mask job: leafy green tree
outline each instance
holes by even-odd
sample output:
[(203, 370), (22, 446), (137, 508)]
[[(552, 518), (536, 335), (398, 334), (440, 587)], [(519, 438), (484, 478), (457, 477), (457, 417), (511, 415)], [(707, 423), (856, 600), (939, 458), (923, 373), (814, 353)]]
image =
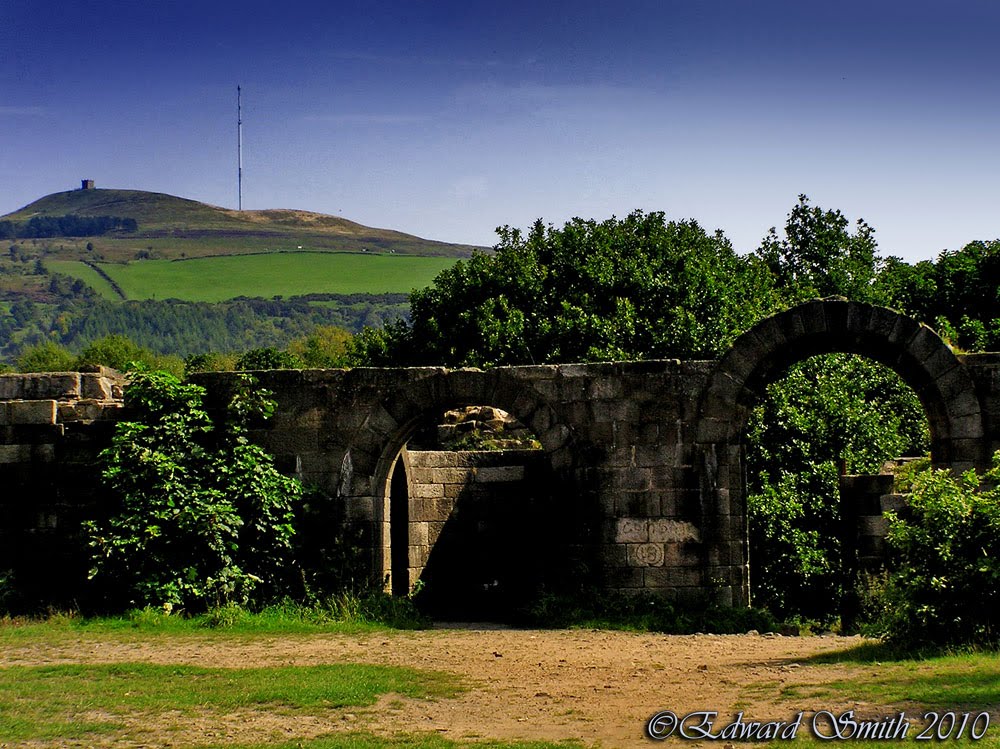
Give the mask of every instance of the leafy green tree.
[(76, 357), (67, 349), (50, 340), (46, 340), (34, 346), (29, 347), (23, 350), (17, 359), (17, 369), (21, 372), (36, 372), (71, 371), (75, 369)]
[(237, 355), (233, 354), (226, 354), (215, 352), (192, 355), (185, 358), (184, 363), (184, 370), (185, 376), (195, 372), (210, 372), (233, 371), (236, 369)]
[(694, 221), (666, 221), (663, 214), (635, 212), (623, 219), (612, 218), (602, 222), (574, 219), (559, 229), (537, 221), (526, 235), (507, 226), (498, 230), (500, 240), (492, 254), (479, 253), (441, 273), (432, 286), (411, 294), (411, 319), (359, 337), (353, 344), (354, 360), (376, 364), (435, 364), (483, 366), (504, 364), (712, 356), (724, 350), (739, 332), (749, 327), (771, 308), (769, 275), (759, 260), (738, 256), (722, 233), (708, 234)]
[(1000, 456), (999, 452), (994, 458), (994, 468), (981, 478), (972, 471), (959, 478), (947, 471), (928, 469), (916, 475), (911, 488), (907, 509), (890, 515), (889, 544), (895, 555), (895, 565), (884, 592), (882, 617), (875, 626), (877, 633), (907, 646), (969, 643), (994, 646), (1000, 642)]
[(801, 615), (822, 620), (837, 614), (840, 591), (839, 498), (839, 473), (877, 473), (885, 460), (904, 455), (923, 455), (929, 444), (926, 417), (912, 390), (891, 370), (858, 356), (834, 354), (810, 358), (792, 367), (786, 377), (768, 387), (766, 396), (754, 410), (748, 429), (748, 511), (750, 526), (750, 554), (754, 602), (784, 616)]
[(157, 354), (136, 344), (126, 336), (114, 334), (89, 342), (81, 352), (75, 363), (75, 368), (86, 366), (103, 365), (122, 371), (126, 371), (137, 366), (170, 372), (176, 376), (182, 376), (184, 371), (184, 362), (179, 356)]
[(969, 242), (961, 250), (943, 252), (934, 263), (925, 261), (912, 266), (899, 262), (885, 269), (878, 280), (885, 289), (887, 302), (906, 311), (933, 326), (954, 344), (969, 350), (995, 350), (1000, 347), (1000, 239), (988, 242), (980, 241)]
[(246, 377), (232, 394), (224, 420), (215, 424), (202, 405), (204, 390), (163, 372), (132, 372), (126, 394), (126, 407), (132, 420), (117, 423), (112, 446), (102, 454), (103, 481), (117, 507), (108, 519), (84, 524), (92, 550), (91, 578), (97, 581), (110, 601), (117, 605), (171, 605), (193, 610), (230, 603), (259, 604), (284, 593), (292, 563), (293, 509), (302, 494), (299, 483), (276, 472), (269, 456), (246, 438), (246, 425), (250, 420), (269, 416), (274, 404)]
[(799, 201), (788, 216), (782, 238), (772, 227), (757, 253), (774, 275), (777, 287), (782, 290), (786, 303), (795, 303), (805, 299), (838, 295), (861, 301), (874, 301), (873, 288), (877, 272), (876, 245), (874, 229), (861, 219), (857, 220), (854, 232), (850, 232), (850, 222), (840, 211), (811, 206), (807, 196), (799, 195)]
[(347, 362), (347, 349), (352, 336), (350, 332), (343, 328), (335, 326), (318, 326), (306, 336), (293, 340), (288, 347), (288, 353), (300, 360), (305, 367), (322, 368), (332, 368), (345, 366)]

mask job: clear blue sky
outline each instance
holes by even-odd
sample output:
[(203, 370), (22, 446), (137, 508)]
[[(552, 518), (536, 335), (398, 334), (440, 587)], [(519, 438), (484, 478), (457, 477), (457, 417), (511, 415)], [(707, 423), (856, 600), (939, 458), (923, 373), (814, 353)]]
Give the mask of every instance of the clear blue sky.
[(602, 218), (640, 208), (722, 229), (741, 252), (755, 248), (770, 226), (781, 225), (799, 193), (875, 226), (881, 251), (914, 261), (1000, 234), (1000, 4), (994, 0), (789, 2), (776, 0), (501, 2), (410, 0), (374, 2), (80, 0), (70, 3), (6, 0), (0, 3), (0, 215), (91, 177), (99, 186), (151, 190), (236, 207), (236, 85), (244, 92), (244, 208), (304, 208), (440, 240), (493, 245), (497, 225), (528, 226), (536, 217), (558, 224), (573, 216)]

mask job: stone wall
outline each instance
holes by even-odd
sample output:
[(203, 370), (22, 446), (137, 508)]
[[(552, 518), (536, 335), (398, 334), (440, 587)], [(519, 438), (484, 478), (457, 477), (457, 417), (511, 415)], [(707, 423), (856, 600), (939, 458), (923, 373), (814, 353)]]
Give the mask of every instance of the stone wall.
[[(587, 581), (611, 590), (646, 591), (677, 599), (709, 596), (722, 603), (745, 604), (748, 598), (743, 441), (747, 417), (763, 390), (793, 363), (811, 355), (836, 352), (858, 353), (889, 365), (917, 392), (929, 419), (934, 464), (956, 470), (983, 469), (1000, 443), (1000, 354), (955, 355), (932, 330), (891, 310), (834, 299), (810, 302), (767, 319), (741, 337), (719, 361), (659, 361), (500, 367), (488, 370), (421, 368), (257, 372), (258, 381), (273, 393), (279, 407), (270, 422), (252, 431), (252, 437), (275, 456), (279, 470), (296, 475), (319, 493), (317, 517), (343, 520), (365, 550), (367, 574), (379, 581), (392, 571), (391, 478), (399, 453), (421, 425), (434, 424), (445, 410), (466, 406), (497, 406), (526, 426), (541, 442), (546, 482), (538, 516), (521, 525), (538, 535), (524, 536), (514, 529), (498, 555), (500, 565), (515, 565), (538, 548), (546, 553), (535, 569), (551, 578), (569, 577), (576, 584)], [(21, 579), (71, 590), (82, 578), (86, 565), (59, 561), (59, 555), (71, 554), (80, 516), (92, 511), (96, 501), (92, 464), (120, 411), (119, 384), (109, 372), (0, 376), (0, 469), (5, 488), (0, 518), (0, 571), (12, 568)], [(436, 551), (429, 538), (446, 505), (419, 496), (427, 542), (404, 539), (407, 570), (430, 565)], [(207, 372), (193, 379), (208, 389), (210, 407), (219, 407), (235, 375)]]
[(40, 602), (63, 606), (79, 601), (88, 567), (80, 534), (80, 521), (99, 512), (100, 498), (94, 467), (98, 452), (109, 445), (114, 424), (122, 407), (121, 377), (113, 370), (101, 369), (95, 372), (0, 376), (0, 504), (0, 577), (8, 581), (0, 586), (0, 599), (8, 597), (8, 604), (30, 606)]

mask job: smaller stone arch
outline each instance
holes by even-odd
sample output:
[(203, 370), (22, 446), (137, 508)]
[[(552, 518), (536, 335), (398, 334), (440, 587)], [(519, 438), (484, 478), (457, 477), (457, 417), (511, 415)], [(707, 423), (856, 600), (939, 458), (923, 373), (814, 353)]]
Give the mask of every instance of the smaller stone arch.
[(985, 467), (988, 457), (983, 454), (983, 414), (973, 381), (965, 368), (945, 342), (929, 327), (890, 309), (839, 298), (811, 301), (768, 318), (738, 338), (716, 367), (702, 396), (696, 442), (700, 444), (738, 444), (750, 410), (768, 386), (793, 364), (820, 353), (854, 353), (873, 359), (893, 369), (915, 392), (927, 413), (932, 437), (932, 457), (935, 464), (962, 470)]
[(711, 559), (729, 559), (739, 565), (745, 603), (749, 596), (746, 539), (745, 476), (742, 439), (749, 414), (769, 383), (780, 377), (791, 365), (815, 355), (833, 353), (855, 353), (878, 361), (896, 372), (914, 390), (924, 409), (930, 425), (933, 464), (959, 471), (987, 466), (982, 408), (969, 372), (948, 346), (930, 327), (890, 309), (840, 298), (810, 301), (768, 318), (738, 338), (715, 367), (701, 396), (695, 437), (707, 555)]
[(395, 371), (395, 386), (384, 389), (377, 399), (369, 403), (347, 447), (340, 470), (341, 483), (337, 493), (350, 504), (370, 507), (375, 539), (372, 568), (378, 577), (385, 576), (390, 564), (390, 485), (397, 456), (420, 425), (448, 409), (470, 405), (492, 405), (508, 412), (531, 430), (541, 443), (554, 476), (559, 476), (567, 484), (573, 481), (573, 467), (575, 463), (574, 434), (544, 397), (504, 368), (485, 371), (474, 369), (413, 368)]

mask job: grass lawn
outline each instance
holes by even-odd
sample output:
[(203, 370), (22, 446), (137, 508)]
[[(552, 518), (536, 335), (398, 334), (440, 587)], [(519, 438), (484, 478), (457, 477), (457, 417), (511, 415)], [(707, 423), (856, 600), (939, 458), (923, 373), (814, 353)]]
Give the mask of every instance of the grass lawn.
[[(218, 302), (240, 296), (254, 297), (297, 296), (312, 293), (358, 294), (404, 293), (429, 285), (436, 275), (456, 262), (454, 258), (380, 254), (282, 252), (256, 255), (206, 257), (174, 261), (164, 260), (140, 260), (125, 264), (105, 263), (100, 266), (122, 289), (128, 299), (179, 299), (187, 301)], [(74, 261), (48, 261), (47, 265), (54, 271), (82, 279), (109, 299), (118, 299), (107, 283), (85, 264)]]

